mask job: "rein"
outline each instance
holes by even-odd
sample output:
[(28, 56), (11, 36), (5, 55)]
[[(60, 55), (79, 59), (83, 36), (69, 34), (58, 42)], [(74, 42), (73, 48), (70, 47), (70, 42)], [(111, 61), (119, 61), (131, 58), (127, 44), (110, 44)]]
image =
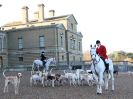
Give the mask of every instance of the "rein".
[[(100, 61), (100, 57), (98, 61), (96, 60), (94, 60), (92, 59), (94, 67), (94, 69), (97, 76), (98, 74), (95, 68), (95, 65), (99, 63)], [(93, 53), (93, 55), (94, 55), (94, 54)], [(92, 55), (91, 56), (92, 58)], [(95, 54), (95, 56), (96, 56), (96, 55)]]
[[(100, 61), (100, 57), (98, 61), (97, 60), (93, 60), (92, 58), (93, 63), (94, 64), (98, 64)], [(92, 55), (90, 56), (92, 57)], [(93, 55), (94, 55), (94, 54), (93, 53)], [(95, 54), (95, 56), (96, 56), (96, 55)], [(95, 62), (94, 63), (94, 61), (95, 61)]]
[(99, 60), (94, 62), (94, 59), (93, 62), (94, 64), (98, 64), (100, 61), (100, 57)]

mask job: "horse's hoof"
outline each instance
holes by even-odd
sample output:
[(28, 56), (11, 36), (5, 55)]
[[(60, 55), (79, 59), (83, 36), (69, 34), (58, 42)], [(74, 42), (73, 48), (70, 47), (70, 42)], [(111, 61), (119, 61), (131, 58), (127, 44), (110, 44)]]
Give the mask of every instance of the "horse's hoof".
[(97, 93), (97, 95), (101, 95), (101, 93)]

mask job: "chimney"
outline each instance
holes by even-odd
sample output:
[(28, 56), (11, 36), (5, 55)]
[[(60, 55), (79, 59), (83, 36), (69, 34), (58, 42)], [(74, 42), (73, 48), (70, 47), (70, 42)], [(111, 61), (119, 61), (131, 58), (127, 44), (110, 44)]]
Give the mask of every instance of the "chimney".
[(26, 6), (25, 6), (23, 7), (22, 8), (22, 22), (26, 24), (27, 22), (28, 24), (28, 9), (30, 9)]
[(38, 21), (42, 22), (43, 20), (44, 22), (44, 6), (45, 8), (44, 4), (39, 4), (38, 7)]
[(37, 12), (34, 13), (34, 18), (38, 20), (39, 16), (39, 13)]
[(55, 15), (55, 10), (49, 10), (49, 17), (54, 17)]

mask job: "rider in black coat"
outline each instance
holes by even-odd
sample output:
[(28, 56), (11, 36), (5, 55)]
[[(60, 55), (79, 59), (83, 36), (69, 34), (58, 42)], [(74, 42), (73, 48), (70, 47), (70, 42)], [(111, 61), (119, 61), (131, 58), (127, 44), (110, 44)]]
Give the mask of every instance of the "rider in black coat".
[(41, 56), (41, 60), (43, 63), (43, 65), (45, 68), (46, 58), (44, 54), (44, 52), (42, 52), (40, 58)]

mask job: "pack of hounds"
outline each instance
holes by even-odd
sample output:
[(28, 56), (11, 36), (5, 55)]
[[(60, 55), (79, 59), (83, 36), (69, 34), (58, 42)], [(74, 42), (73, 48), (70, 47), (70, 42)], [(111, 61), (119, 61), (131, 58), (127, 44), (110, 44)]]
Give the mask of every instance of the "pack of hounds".
[[(71, 86), (74, 85), (72, 86), (80, 85), (84, 85), (85, 81), (90, 86), (95, 84), (95, 80), (93, 76), (93, 75), (90, 70), (86, 71), (82, 69), (78, 69), (75, 71), (69, 70), (69, 73), (68, 70), (64, 70), (64, 73), (63, 74), (59, 73), (53, 73), (52, 70), (53, 70), (52, 68), (49, 72), (44, 70), (42, 71), (31, 71), (30, 82), (30, 86), (42, 85), (44, 87), (50, 86), (55, 87), (55, 85), (59, 86), (63, 86), (67, 84)], [(15, 94), (18, 94), (19, 92), (20, 78), (21, 80), (22, 74), (23, 73), (19, 73), (15, 76), (6, 76), (5, 73), (6, 72), (4, 69), (3, 74), (3, 75), (5, 79), (5, 83), (3, 92), (6, 93), (8, 92), (8, 87), (11, 83), (13, 85), (15, 90)]]
[[(74, 86), (78, 85), (80, 86), (84, 86), (82, 85), (87, 84), (89, 86), (96, 85), (97, 77), (94, 77), (94, 76), (91, 71), (92, 70), (88, 70), (78, 69), (74, 71), (70, 70), (69, 69), (69, 73), (68, 70), (64, 70), (64, 73), (63, 74), (59, 73), (53, 73), (52, 70), (53, 70), (52, 68), (49, 72), (44, 70), (45, 71), (31, 71), (30, 82), (30, 86), (33, 86), (41, 84), (44, 87), (50, 86), (55, 87), (55, 85), (59, 86), (63, 86), (67, 84), (71, 86), (73, 85)], [(20, 78), (21, 80), (22, 74), (23, 73), (19, 73), (15, 76), (6, 76), (5, 73), (5, 69), (3, 72), (3, 75), (5, 79), (5, 83), (3, 92), (6, 93), (8, 92), (8, 87), (10, 83), (14, 86), (15, 92), (15, 94), (18, 94), (19, 92)]]
[(85, 80), (89, 86), (93, 85), (94, 83), (94, 78), (91, 72), (88, 72), (81, 69), (77, 69), (75, 72), (71, 71), (70, 72), (66, 72), (66, 70), (64, 70), (64, 74), (57, 73), (53, 73), (52, 70), (52, 68), (49, 72), (45, 71), (39, 71), (32, 73), (34, 72), (31, 72), (30, 83), (31, 87), (33, 85), (38, 85), (36, 84), (41, 83), (44, 88), (44, 86), (48, 86), (52, 85), (50, 86), (55, 87), (55, 85), (59, 85), (57, 86), (61, 85), (70, 84), (70, 86), (72, 85), (76, 86), (74, 85), (83, 85)]

